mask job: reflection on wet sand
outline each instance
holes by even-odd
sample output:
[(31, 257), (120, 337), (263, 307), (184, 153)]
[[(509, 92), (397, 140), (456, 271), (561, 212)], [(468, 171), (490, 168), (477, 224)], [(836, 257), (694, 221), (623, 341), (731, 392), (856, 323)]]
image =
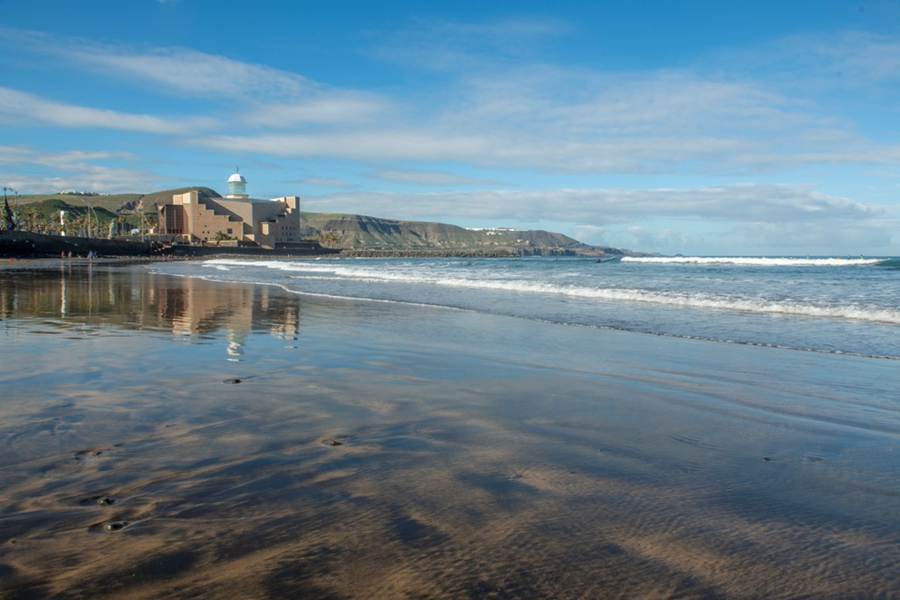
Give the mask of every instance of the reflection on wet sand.
[(199, 279), (174, 279), (157, 275), (145, 269), (127, 267), (113, 268), (82, 264), (62, 263), (59, 267), (42, 269), (38, 277), (33, 270), (8, 270), (3, 273), (3, 284), (0, 288), (0, 319), (41, 319), (47, 325), (68, 328), (75, 326), (168, 331), (178, 335), (200, 337), (223, 330), (228, 332), (228, 354), (239, 355), (251, 329), (267, 327), (271, 334), (285, 340), (294, 340), (298, 334), (300, 299), (266, 287), (231, 284), (212, 285)]
[[(837, 373), (836, 358), (642, 338), (424, 308), (300, 299), (273, 289), (233, 286), (155, 276), (141, 269), (97, 270), (12, 281), (1, 271), (5, 368), (0, 378), (0, 596), (88, 598), (228, 597), (385, 598), (802, 598), (891, 597), (900, 594), (900, 526), (895, 454), (900, 422), (894, 401), (899, 388), (888, 361), (852, 361), (853, 369)], [(522, 359), (525, 339), (545, 353), (567, 349), (579, 357), (569, 368)], [(218, 349), (242, 342), (241, 362)], [(284, 344), (300, 330), (304, 343)], [(634, 369), (612, 368), (630, 359)]]

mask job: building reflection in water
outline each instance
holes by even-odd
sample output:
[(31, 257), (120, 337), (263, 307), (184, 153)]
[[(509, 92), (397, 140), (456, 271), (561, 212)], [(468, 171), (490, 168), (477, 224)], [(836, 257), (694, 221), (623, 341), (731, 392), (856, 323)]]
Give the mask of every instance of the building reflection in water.
[(144, 330), (158, 332), (170, 332), (191, 343), (224, 332), (228, 354), (233, 357), (241, 357), (252, 331), (266, 331), (280, 339), (295, 340), (299, 332), (300, 298), (276, 289), (263, 286), (208, 282), (203, 280), (159, 275), (138, 267), (116, 267), (65, 263), (59, 268), (42, 270), (8, 269), (0, 270), (0, 316), (8, 326), (17, 319), (37, 320), (51, 327)]

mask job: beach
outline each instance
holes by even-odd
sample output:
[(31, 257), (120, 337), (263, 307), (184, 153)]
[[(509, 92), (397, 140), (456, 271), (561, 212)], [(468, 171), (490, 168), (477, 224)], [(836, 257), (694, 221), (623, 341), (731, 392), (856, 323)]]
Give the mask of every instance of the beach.
[(900, 596), (900, 448), (900, 381), (895, 360), (722, 343), (576, 326), (438, 307), (294, 294), (272, 285), (214, 282), (155, 273), (141, 265), (58, 261), (6, 265), (0, 271), (0, 389), (0, 598), (279, 598), (867, 598)]

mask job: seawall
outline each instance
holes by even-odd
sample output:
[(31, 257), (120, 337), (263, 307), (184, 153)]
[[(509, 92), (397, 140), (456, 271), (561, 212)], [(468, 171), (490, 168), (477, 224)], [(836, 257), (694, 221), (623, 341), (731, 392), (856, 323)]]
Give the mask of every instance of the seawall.
[(0, 258), (58, 258), (63, 254), (75, 257), (85, 257), (92, 251), (97, 255), (103, 257), (152, 257), (169, 255), (180, 257), (204, 257), (220, 255), (235, 256), (311, 256), (337, 254), (337, 250), (322, 248), (317, 242), (306, 242), (297, 244), (290, 248), (274, 249), (239, 247), (194, 246), (178, 245), (169, 247), (153, 242), (111, 240), (99, 238), (88, 238), (69, 236), (53, 236), (35, 233), (10, 230), (2, 230), (0, 234)]

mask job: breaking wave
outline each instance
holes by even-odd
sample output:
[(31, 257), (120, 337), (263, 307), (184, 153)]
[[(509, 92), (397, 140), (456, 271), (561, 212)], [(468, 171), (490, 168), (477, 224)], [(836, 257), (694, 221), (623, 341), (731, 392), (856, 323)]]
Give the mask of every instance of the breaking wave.
[[(376, 267), (356, 262), (312, 262), (217, 260), (204, 263), (210, 267), (227, 270), (232, 266), (246, 267), (250, 266), (285, 271), (288, 278), (295, 281), (342, 281), (377, 284), (403, 284), (436, 286), (449, 288), (558, 296), (603, 302), (640, 303), (674, 307), (779, 315), (855, 320), (889, 324), (900, 324), (900, 309), (856, 304), (831, 304), (824, 302), (805, 302), (797, 298), (776, 299), (772, 298), (731, 296), (699, 292), (680, 292), (582, 285), (569, 281), (555, 282), (523, 280), (511, 272), (504, 279), (495, 271), (489, 279), (482, 275), (453, 269), (443, 272), (439, 269), (387, 268), (382, 264)], [(680, 258), (666, 259), (654, 258), (649, 260), (709, 261), (709, 264), (724, 264), (716, 261), (738, 260), (745, 261), (774, 261), (778, 259), (736, 259), (714, 258), (694, 259)], [(854, 264), (876, 264), (879, 260), (857, 259)], [(813, 259), (817, 265), (824, 261), (833, 261), (838, 259)], [(842, 265), (848, 263), (848, 259), (840, 259)], [(355, 289), (354, 296), (361, 290)], [(644, 261), (649, 259), (629, 259)]]
[(759, 257), (623, 257), (622, 262), (629, 263), (710, 265), (768, 266), (824, 266), (828, 267), (845, 266), (882, 265), (893, 263), (900, 264), (897, 260), (881, 258), (846, 258), (836, 257), (832, 258), (788, 257), (775, 258)]

